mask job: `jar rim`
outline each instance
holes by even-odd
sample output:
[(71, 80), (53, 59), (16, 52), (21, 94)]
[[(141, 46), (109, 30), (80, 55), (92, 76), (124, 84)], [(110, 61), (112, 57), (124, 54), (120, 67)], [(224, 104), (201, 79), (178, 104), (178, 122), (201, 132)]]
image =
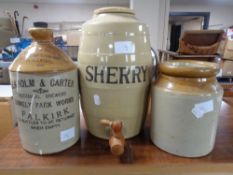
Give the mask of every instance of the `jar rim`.
[(94, 14), (97, 15), (104, 13), (124, 13), (131, 14), (135, 15), (134, 11), (129, 8), (125, 7), (102, 7), (104, 8), (99, 8), (94, 11)]
[(216, 76), (219, 71), (220, 67), (217, 63), (210, 62), (204, 61), (186, 60), (170, 60), (172, 61), (167, 61), (160, 64), (159, 67), (162, 74), (171, 75), (169, 76), (184, 77), (194, 78), (211, 77)]

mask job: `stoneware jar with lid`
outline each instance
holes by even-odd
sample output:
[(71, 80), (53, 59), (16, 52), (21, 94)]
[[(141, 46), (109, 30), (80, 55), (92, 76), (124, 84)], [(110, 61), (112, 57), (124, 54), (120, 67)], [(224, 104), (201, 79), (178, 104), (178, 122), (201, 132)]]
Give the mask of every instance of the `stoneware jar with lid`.
[(159, 64), (161, 74), (158, 79), (152, 85), (152, 110), (151, 133), (152, 142), (161, 149), (173, 154), (186, 157), (198, 157), (203, 156), (211, 152), (214, 146), (218, 120), (223, 93), (223, 90), (217, 81), (216, 76), (219, 70), (219, 66), (216, 63), (187, 60), (179, 60), (175, 61), (170, 61)]
[(139, 133), (147, 107), (148, 95), (148, 91), (151, 78), (152, 58), (150, 48), (149, 33), (146, 25), (137, 20), (134, 13), (131, 9), (120, 7), (108, 7), (95, 10), (93, 18), (84, 24), (82, 28), (82, 32), (81, 43), (78, 56), (78, 65), (80, 73), (81, 93), (81, 102), (88, 129), (95, 136), (105, 139), (109, 138), (110, 133), (110, 129), (100, 122), (103, 118), (112, 121), (117, 120), (122, 121), (122, 131), (125, 138), (131, 138)]

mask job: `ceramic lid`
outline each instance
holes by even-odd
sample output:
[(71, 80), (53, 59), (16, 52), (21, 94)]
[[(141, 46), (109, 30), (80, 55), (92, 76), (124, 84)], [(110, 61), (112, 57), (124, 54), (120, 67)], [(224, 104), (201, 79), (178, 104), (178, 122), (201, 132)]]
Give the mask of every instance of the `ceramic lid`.
[(219, 71), (219, 69), (220, 69), (218, 64), (211, 62), (200, 61), (188, 60), (171, 60), (173, 61), (168, 61), (160, 64), (159, 67), (161, 72), (164, 74), (172, 76), (181, 77), (198, 78), (207, 77), (211, 77), (216, 75)]
[(133, 15), (135, 14), (134, 11), (128, 8), (124, 7), (104, 7), (102, 8), (96, 9), (94, 12), (95, 16), (96, 15), (104, 13), (122, 13), (133, 14)]
[(29, 32), (32, 37), (34, 41), (32, 44), (21, 52), (10, 66), (8, 70), (16, 72), (33, 73), (41, 73), (60, 72), (67, 71), (75, 69), (77, 69), (77, 67), (73, 62), (62, 50), (57, 47), (51, 42), (53, 39), (53, 33), (51, 29), (43, 28), (31, 28), (33, 29), (29, 29)]

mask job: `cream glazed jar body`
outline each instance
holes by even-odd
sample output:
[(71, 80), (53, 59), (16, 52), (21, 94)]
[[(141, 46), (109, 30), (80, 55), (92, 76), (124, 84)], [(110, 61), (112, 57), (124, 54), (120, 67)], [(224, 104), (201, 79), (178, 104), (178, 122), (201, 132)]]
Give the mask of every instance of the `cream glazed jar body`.
[(34, 40), (32, 44), (19, 54), (10, 67), (10, 76), (13, 93), (14, 106), (18, 123), (21, 141), (23, 148), (29, 152), (42, 155), (55, 153), (67, 149), (78, 141), (80, 132), (79, 121), (79, 110), (77, 107), (79, 102), (78, 91), (78, 87), (77, 66), (73, 63), (71, 59), (52, 43), (53, 37), (52, 30), (41, 28), (33, 28), (29, 30), (29, 32)]
[(96, 9), (93, 19), (83, 25), (82, 30), (83, 30), (79, 52), (79, 65), (81, 88), (81, 103), (88, 129), (92, 134), (100, 138), (107, 139), (109, 136), (109, 130), (101, 125), (100, 120), (105, 119), (112, 120), (119, 120), (123, 122), (123, 134), (125, 138), (129, 138), (135, 136), (139, 133), (146, 113), (148, 100), (148, 91), (151, 78), (152, 61), (150, 47), (149, 35), (147, 27), (142, 23), (137, 20), (133, 11), (127, 8), (115, 7)]
[(173, 61), (162, 63), (160, 65), (161, 74), (159, 78), (152, 86), (152, 111), (151, 134), (151, 139), (154, 144), (163, 150), (175, 155), (187, 157), (198, 157), (203, 156), (211, 152), (214, 146), (218, 120), (223, 93), (223, 90), (217, 81), (215, 77), (219, 69), (217, 64), (208, 62), (188, 61)]

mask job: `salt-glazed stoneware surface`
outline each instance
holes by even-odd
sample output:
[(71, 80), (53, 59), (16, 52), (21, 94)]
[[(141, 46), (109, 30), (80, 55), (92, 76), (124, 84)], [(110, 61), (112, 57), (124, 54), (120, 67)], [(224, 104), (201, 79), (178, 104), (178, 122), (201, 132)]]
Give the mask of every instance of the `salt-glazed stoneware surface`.
[(95, 136), (105, 139), (109, 138), (110, 128), (103, 125), (99, 122), (103, 119), (107, 119), (111, 121), (118, 120), (123, 122), (123, 134), (126, 139), (137, 135), (141, 128), (147, 107), (148, 99), (148, 90), (151, 79), (151, 75), (152, 62), (148, 29), (145, 25), (137, 20), (133, 11), (127, 8), (117, 7), (109, 7), (96, 10), (92, 19), (85, 23), (82, 28), (82, 32), (81, 43), (78, 56), (81, 86), (81, 103), (88, 129)]
[(151, 138), (154, 144), (160, 148), (168, 152), (179, 156), (190, 157), (198, 157), (203, 156), (211, 152), (214, 146), (218, 120), (223, 93), (223, 89), (218, 83), (215, 77), (219, 70), (219, 66), (215, 63), (186, 60), (180, 61), (170, 61), (159, 64), (161, 74), (156, 82), (153, 83), (152, 88), (152, 111), (151, 134)]
[(53, 37), (52, 30), (41, 28), (33, 28), (29, 30), (29, 32), (33, 39), (33, 43), (19, 54), (19, 55), (9, 68), (10, 72), (10, 76), (13, 93), (14, 105), (19, 128), (21, 141), (23, 148), (29, 152), (37, 154), (52, 154), (67, 149), (79, 140), (79, 128), (78, 87), (77, 66), (73, 63), (71, 59), (52, 43)]

